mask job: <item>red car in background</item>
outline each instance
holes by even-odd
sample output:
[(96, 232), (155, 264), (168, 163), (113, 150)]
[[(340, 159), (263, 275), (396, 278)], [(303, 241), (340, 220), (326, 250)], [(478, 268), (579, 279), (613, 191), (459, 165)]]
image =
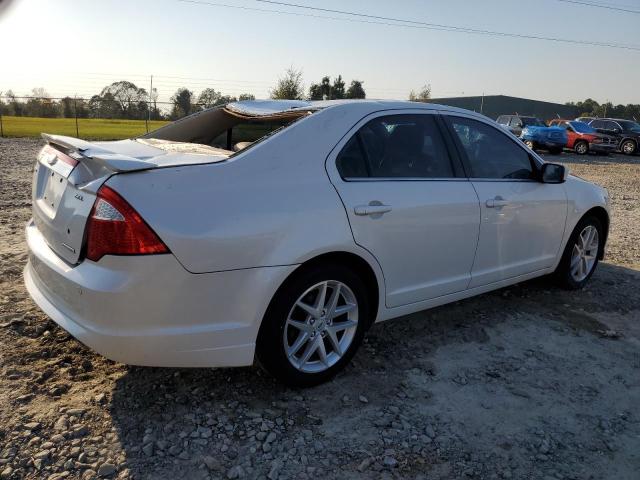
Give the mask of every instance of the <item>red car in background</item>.
[(572, 150), (579, 155), (584, 155), (591, 151), (597, 153), (602, 153), (606, 154), (617, 151), (618, 140), (615, 137), (597, 132), (596, 130), (587, 124), (582, 122), (571, 120), (556, 119), (549, 122), (550, 126), (554, 126), (566, 128), (568, 140), (565, 148)]

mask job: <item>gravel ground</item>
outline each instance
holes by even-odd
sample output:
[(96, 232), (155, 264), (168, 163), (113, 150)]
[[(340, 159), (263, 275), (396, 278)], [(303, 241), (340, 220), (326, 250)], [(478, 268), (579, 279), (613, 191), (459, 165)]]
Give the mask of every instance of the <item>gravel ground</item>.
[(578, 158), (567, 154), (553, 158), (567, 163), (575, 174), (607, 186), (613, 200), (614, 216), (607, 257), (584, 291), (567, 293), (541, 279), (374, 326), (350, 367), (330, 383), (300, 392), (280, 386), (256, 368), (220, 369), (165, 369), (130, 367), (103, 359), (74, 340), (36, 308), (23, 287), (21, 273), (27, 257), (22, 228), (29, 217), (31, 169), (39, 144), (35, 139), (0, 140), (0, 478), (269, 478), (323, 478), (638, 479), (640, 475), (640, 268), (639, 217), (640, 159), (619, 156)]

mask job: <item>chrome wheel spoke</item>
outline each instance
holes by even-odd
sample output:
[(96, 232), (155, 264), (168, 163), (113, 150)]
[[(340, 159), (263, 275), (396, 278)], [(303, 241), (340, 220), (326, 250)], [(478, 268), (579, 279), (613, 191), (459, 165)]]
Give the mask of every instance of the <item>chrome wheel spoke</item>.
[(308, 333), (304, 332), (300, 332), (299, 336), (298, 337), (294, 343), (288, 350), (288, 356), (289, 358), (295, 355), (305, 343), (309, 340), (310, 336)]
[(572, 269), (578, 264), (581, 258), (579, 251), (576, 255), (575, 251), (572, 257), (570, 265)]
[(338, 340), (336, 331), (335, 331), (329, 327), (328, 329), (327, 327), (327, 338), (328, 338), (332, 348), (334, 352), (338, 354), (340, 357), (343, 353), (340, 344), (339, 340)]
[(297, 306), (303, 310), (309, 315), (314, 316), (318, 313), (316, 307), (307, 304), (301, 301), (297, 301), (296, 306)]
[(313, 331), (313, 327), (309, 324), (291, 319), (286, 322), (290, 325), (291, 325), (299, 330), (303, 332), (311, 333)]
[(336, 333), (347, 329), (353, 327), (357, 326), (357, 321), (352, 321), (348, 320), (346, 321), (340, 322), (332, 324), (331, 326), (327, 327), (327, 330), (330, 330)]
[(324, 309), (325, 305), (328, 282), (323, 282), (319, 290), (320, 290), (316, 302), (316, 312), (319, 313)]
[(335, 308), (337, 309), (334, 310), (333, 318), (336, 318), (346, 313), (348, 313), (352, 311), (356, 308), (356, 304), (346, 304)]
[(309, 342), (304, 352), (299, 361), (299, 363), (301, 366), (305, 364), (311, 357), (314, 354), (318, 347), (318, 336), (310, 341)]
[(340, 297), (341, 285), (337, 284), (333, 289), (332, 293), (327, 304), (327, 318), (332, 319), (335, 315), (336, 310), (338, 302)]
[(322, 336), (319, 336), (317, 342), (318, 343), (317, 350), (320, 360), (324, 365), (328, 367), (329, 366), (326, 349)]

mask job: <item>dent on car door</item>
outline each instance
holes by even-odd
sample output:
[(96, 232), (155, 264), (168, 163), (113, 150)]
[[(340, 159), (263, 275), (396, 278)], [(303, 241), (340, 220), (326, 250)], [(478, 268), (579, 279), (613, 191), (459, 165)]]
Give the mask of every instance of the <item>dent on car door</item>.
[(458, 159), (450, 157), (435, 114), (379, 114), (376, 118), (364, 119), (344, 144), (338, 146), (339, 153), (328, 159), (327, 170), (345, 206), (355, 241), (374, 255), (382, 268), (385, 280), (387, 306), (394, 307), (428, 299), (466, 289), (468, 285), (477, 241), (479, 225), (479, 203), (473, 187), (464, 176)]
[(447, 115), (447, 123), (463, 158), (465, 166), (480, 200), (481, 214), (480, 234), (476, 256), (472, 270), (471, 288), (492, 283), (545, 269), (554, 266), (561, 245), (567, 213), (567, 202), (564, 184), (544, 184), (538, 180), (538, 166), (528, 150), (498, 129), (484, 122), (463, 116)]

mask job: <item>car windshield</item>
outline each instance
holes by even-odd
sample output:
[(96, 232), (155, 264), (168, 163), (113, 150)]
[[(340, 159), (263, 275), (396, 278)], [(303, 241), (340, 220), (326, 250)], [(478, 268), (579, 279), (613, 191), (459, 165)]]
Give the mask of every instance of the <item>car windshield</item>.
[(626, 130), (635, 132), (640, 133), (640, 124), (630, 121), (619, 121), (620, 125)]
[(596, 133), (596, 130), (589, 125), (585, 123), (578, 121), (571, 121), (573, 122), (568, 122), (575, 131), (579, 133)]
[(534, 126), (545, 127), (546, 125), (540, 119), (533, 117), (523, 117), (521, 118), (523, 126)]

